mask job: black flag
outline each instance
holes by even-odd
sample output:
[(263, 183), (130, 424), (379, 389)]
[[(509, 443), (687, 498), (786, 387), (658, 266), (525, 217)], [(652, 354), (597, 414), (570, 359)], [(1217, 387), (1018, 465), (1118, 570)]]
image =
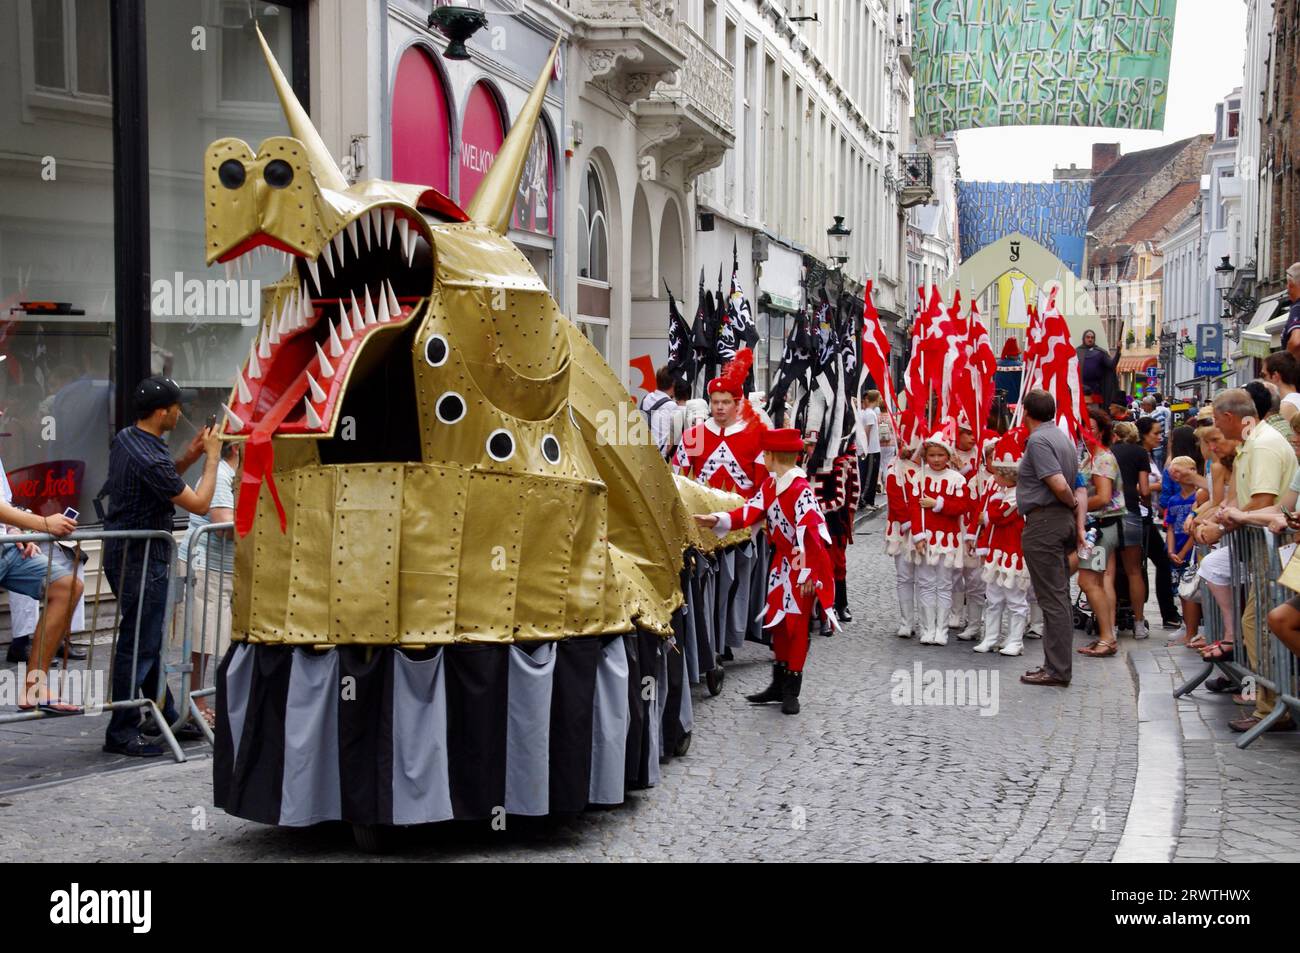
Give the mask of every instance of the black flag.
[(696, 369), (695, 354), (693, 348), (692, 333), (678, 309), (672, 292), (665, 280), (665, 287), (669, 295), (669, 319), (668, 332), (669, 352), (667, 365), (675, 380), (683, 380), (690, 386), (693, 382)]

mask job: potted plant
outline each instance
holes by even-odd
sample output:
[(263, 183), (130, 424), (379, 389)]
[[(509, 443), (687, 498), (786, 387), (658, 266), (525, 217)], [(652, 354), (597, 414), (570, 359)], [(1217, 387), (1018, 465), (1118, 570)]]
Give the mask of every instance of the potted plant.
[(1130, 330), (1127, 333), (1125, 341), (1127, 347), (1132, 348), (1136, 342), (1136, 335), (1134, 331)]

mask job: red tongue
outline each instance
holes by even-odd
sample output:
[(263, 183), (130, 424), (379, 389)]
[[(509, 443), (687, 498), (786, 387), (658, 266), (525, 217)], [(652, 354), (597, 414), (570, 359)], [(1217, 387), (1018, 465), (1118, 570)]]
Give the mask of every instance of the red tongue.
[(282, 533), (287, 531), (287, 520), (273, 477), (274, 456), (271, 436), (306, 392), (308, 386), (305, 372), (286, 389), (277, 402), (258, 424), (247, 442), (241, 488), (236, 507), (236, 531), (240, 537), (246, 536), (252, 529), (262, 482), (266, 482), (276, 509)]

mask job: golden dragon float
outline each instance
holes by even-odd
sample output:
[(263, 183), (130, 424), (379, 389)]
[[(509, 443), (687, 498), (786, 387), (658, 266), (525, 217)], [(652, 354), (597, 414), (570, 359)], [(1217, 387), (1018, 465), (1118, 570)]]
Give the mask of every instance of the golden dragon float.
[(214, 771), (215, 802), (232, 814), (282, 826), (341, 819), (366, 828), (510, 814), (541, 815), (624, 801), (627, 790), (655, 784), (661, 758), (686, 749), (691, 731), (691, 684), (706, 676), (716, 690), (715, 654), (753, 627), (766, 573), (761, 540), (700, 536), (690, 514), (730, 508), (739, 501), (673, 475), (653, 444), (602, 440), (599, 415), (629, 407), (629, 394), (595, 349), (561, 311), (526, 258), (504, 235), (556, 53), (552, 54), (476, 195), (464, 210), (432, 188), (382, 181), (346, 182), (264, 42), (262, 47), (292, 135), (251, 146), (232, 138), (210, 144), (204, 166), (207, 261), (227, 263), (266, 245), (291, 258), (287, 276), (263, 292), (262, 325), (229, 396), (223, 438), (247, 441), (239, 495), (231, 649), (220, 665)]

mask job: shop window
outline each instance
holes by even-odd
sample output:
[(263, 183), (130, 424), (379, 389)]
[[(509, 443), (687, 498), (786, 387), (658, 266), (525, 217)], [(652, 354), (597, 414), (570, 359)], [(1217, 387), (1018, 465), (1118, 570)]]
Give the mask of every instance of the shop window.
[(554, 170), (554, 149), (547, 125), (544, 120), (537, 124), (518, 189), (512, 222), (513, 228), (551, 236), (555, 234), (553, 216)]
[(429, 186), (450, 196), (450, 121), (443, 82), (431, 57), (422, 47), (412, 47), (404, 52), (398, 66), (392, 101), (392, 168), (395, 181)]
[(459, 200), (462, 207), (468, 205), (491, 166), (504, 140), (504, 121), (498, 97), (487, 82), (481, 81), (473, 86), (467, 99), (461, 133), (459, 169)]
[[(183, 387), (197, 391), (171, 441), (186, 443), (229, 396), (236, 371), (243, 366), (261, 322), (261, 289), (287, 275), (288, 267), (278, 253), (249, 254), (240, 259), (240, 271), (233, 273), (237, 293), (193, 298), (187, 293), (197, 283), (226, 282), (225, 265), (206, 266), (202, 160), (208, 144), (221, 137), (241, 138), (255, 151), (264, 139), (290, 134), (255, 33), (254, 16), (284, 74), (293, 76), (292, 12), (285, 6), (242, 0), (146, 0), (149, 125), (149, 179), (151, 290), (151, 372), (168, 374)], [(207, 50), (199, 54), (190, 47), (191, 31), (196, 24), (208, 25)], [(198, 465), (184, 477), (192, 484), (200, 474)]]

